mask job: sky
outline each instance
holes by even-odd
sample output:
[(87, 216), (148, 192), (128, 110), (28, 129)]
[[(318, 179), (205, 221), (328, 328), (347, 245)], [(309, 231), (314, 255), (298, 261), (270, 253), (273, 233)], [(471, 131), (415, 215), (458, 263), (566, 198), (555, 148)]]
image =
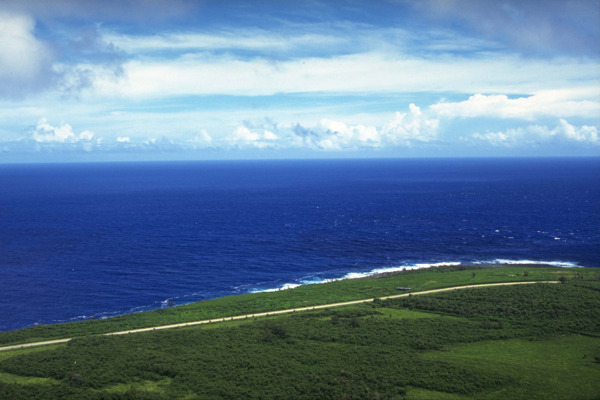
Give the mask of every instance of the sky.
[(1, 0), (0, 5), (0, 163), (149, 160), (423, 157), (600, 156), (600, 0), (421, 0), (260, 1), (110, 0)]

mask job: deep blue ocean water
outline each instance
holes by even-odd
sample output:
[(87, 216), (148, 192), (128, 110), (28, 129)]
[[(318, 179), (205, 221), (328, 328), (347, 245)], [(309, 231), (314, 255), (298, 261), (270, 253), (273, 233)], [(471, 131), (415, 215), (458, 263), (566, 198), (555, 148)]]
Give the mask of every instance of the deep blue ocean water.
[(37, 324), (106, 316), (164, 307), (171, 301), (181, 304), (225, 295), (278, 288), (369, 273), (375, 270), (444, 262), (545, 261), (600, 268), (600, 159), (422, 159), (418, 160), (270, 161), (23, 165), (0, 165), (0, 330), (10, 330)]

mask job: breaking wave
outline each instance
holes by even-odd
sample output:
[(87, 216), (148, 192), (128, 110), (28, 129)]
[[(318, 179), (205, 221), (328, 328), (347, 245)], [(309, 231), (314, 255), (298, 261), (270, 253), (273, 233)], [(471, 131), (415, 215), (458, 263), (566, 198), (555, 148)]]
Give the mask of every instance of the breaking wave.
[(370, 271), (360, 272), (349, 272), (340, 277), (326, 278), (315, 276), (303, 277), (294, 282), (286, 283), (278, 286), (265, 288), (254, 288), (248, 291), (251, 293), (266, 292), (273, 292), (283, 290), (292, 289), (300, 286), (312, 284), (319, 284), (342, 280), (364, 278), (381, 274), (399, 272), (403, 271), (442, 267), (450, 266), (487, 265), (547, 265), (557, 267), (567, 268), (578, 267), (578, 263), (566, 261), (547, 261), (525, 260), (496, 259), (487, 261), (459, 262), (460, 261), (428, 263), (419, 263), (397, 266), (371, 269)]

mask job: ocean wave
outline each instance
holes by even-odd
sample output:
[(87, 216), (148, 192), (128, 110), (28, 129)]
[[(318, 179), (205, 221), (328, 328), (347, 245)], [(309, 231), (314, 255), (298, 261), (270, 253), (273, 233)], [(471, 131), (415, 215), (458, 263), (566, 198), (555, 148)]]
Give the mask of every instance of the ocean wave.
[(299, 278), (296, 282), (286, 283), (275, 287), (265, 288), (255, 288), (249, 291), (250, 293), (273, 292), (290, 289), (305, 285), (314, 284), (319, 284), (343, 280), (364, 278), (381, 274), (413, 270), (433, 268), (448, 266), (474, 265), (548, 265), (556, 267), (569, 268), (578, 267), (578, 263), (566, 261), (549, 261), (527, 260), (493, 259), (495, 260), (475, 261), (464, 262), (458, 261), (427, 263), (419, 263), (388, 267), (378, 268), (363, 272), (349, 272), (340, 277), (328, 278), (322, 278), (314, 276)]
[(483, 265), (503, 264), (514, 265), (524, 264), (527, 265), (547, 265), (566, 268), (578, 267), (580, 266), (578, 263), (566, 261), (546, 261), (526, 260), (528, 259), (522, 260), (496, 259), (492, 261), (483, 261), (475, 262), (472, 264)]

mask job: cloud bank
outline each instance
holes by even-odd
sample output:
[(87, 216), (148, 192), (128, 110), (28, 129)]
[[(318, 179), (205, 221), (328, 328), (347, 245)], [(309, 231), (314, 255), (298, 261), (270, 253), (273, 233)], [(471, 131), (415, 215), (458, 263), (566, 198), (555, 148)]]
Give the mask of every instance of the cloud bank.
[(531, 120), (540, 117), (548, 116), (563, 117), (583, 117), (592, 118), (600, 116), (600, 92), (597, 88), (587, 89), (575, 90), (553, 90), (543, 91), (532, 96), (512, 98), (502, 94), (492, 95), (477, 94), (470, 96), (468, 100), (460, 102), (443, 102), (432, 105), (431, 109), (441, 116), (453, 118), (469, 118), (480, 117), (509, 118)]
[(560, 154), (564, 148), (577, 149), (570, 154), (599, 154), (597, 133), (600, 122), (600, 5), (594, 0), (531, 2), (478, 2), (469, 0), (365, 2), (257, 2), (175, 1), (57, 0), (50, 5), (34, 0), (5, 0), (0, 6), (0, 150), (5, 154), (62, 152), (144, 154), (150, 152), (192, 154), (191, 159), (210, 152), (249, 157), (270, 153), (281, 158), (319, 154), (426, 154), (433, 149), (442, 155), (477, 155), (477, 150), (520, 149), (535, 155), (541, 145), (551, 150), (547, 154)]
[(484, 142), (493, 146), (506, 147), (518, 147), (527, 146), (534, 147), (552, 142), (578, 144), (585, 144), (594, 145), (600, 151), (600, 138), (597, 127), (584, 125), (582, 126), (574, 126), (562, 118), (556, 127), (551, 129), (546, 126), (532, 125), (522, 128), (509, 129), (503, 132), (473, 133), (470, 138), (463, 138), (463, 140), (473, 143)]

